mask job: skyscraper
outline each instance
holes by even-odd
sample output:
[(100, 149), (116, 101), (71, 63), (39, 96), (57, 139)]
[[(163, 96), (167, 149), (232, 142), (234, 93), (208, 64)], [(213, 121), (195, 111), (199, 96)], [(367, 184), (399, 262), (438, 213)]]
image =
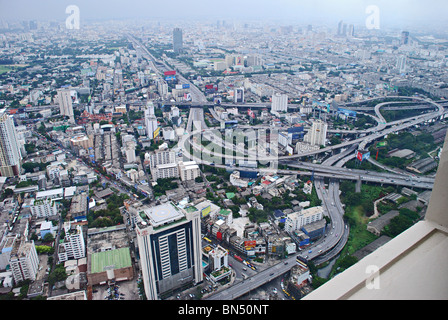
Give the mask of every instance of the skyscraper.
[(288, 96), (285, 94), (284, 94), (277, 93), (272, 96), (272, 102), (271, 111), (276, 112), (287, 112), (288, 104)]
[(235, 89), (234, 90), (234, 103), (244, 103), (244, 88), (237, 88)]
[(407, 45), (409, 42), (409, 32), (407, 31), (403, 31), (401, 35), (401, 44), (403, 45)]
[(342, 20), (338, 23), (338, 27), (337, 34), (338, 36), (342, 35), (343, 31), (343, 26), (344, 24)]
[(399, 73), (403, 73), (406, 72), (406, 56), (402, 55), (397, 58), (397, 62), (396, 67)]
[(73, 109), (71, 96), (70, 89), (61, 89), (57, 90), (58, 101), (60, 109), (60, 114), (69, 117), (69, 121), (72, 123), (75, 123)]
[(0, 175), (3, 176), (10, 177), (19, 175), (21, 170), (21, 165), (22, 155), (21, 153), (17, 135), (13, 120), (6, 111), (6, 109), (2, 109), (0, 112)]
[(147, 106), (144, 112), (145, 121), (146, 131), (148, 138), (153, 139), (154, 137), (154, 133), (156, 130), (158, 126), (157, 119), (155, 115), (154, 108), (154, 106), (152, 102), (148, 102)]
[(11, 253), (9, 262), (14, 279), (16, 283), (26, 280), (35, 280), (38, 272), (39, 260), (35, 246), (34, 241), (28, 242), (25, 239), (19, 238), (15, 240)]
[(311, 145), (324, 146), (326, 145), (326, 137), (328, 124), (321, 120), (316, 120), (312, 122), (312, 126), (311, 128), (305, 136), (303, 141), (310, 143)]
[(182, 29), (178, 28), (175, 28), (173, 31), (173, 49), (175, 53), (179, 53), (182, 52), (183, 48), (183, 40)]
[(199, 211), (188, 212), (169, 202), (140, 211), (136, 229), (145, 293), (148, 300), (155, 300), (170, 295), (173, 290), (180, 288), (185, 288), (203, 281), (202, 261), (201, 257), (200, 218)]

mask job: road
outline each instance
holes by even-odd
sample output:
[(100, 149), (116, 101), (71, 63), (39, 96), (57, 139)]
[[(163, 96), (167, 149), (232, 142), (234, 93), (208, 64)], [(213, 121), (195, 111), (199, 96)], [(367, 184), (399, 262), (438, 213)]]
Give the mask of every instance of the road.
[[(321, 165), (316, 165), (305, 163), (294, 164), (289, 161), (288, 165), (306, 167), (313, 170), (328, 170), (327, 174), (334, 176), (330, 180), (329, 186), (327, 190), (324, 189), (323, 179), (319, 178), (315, 179), (315, 188), (322, 203), (331, 219), (330, 229), (327, 231), (326, 236), (313, 243), (306, 251), (298, 254), (309, 259), (315, 259), (315, 263), (321, 263), (329, 260), (339, 253), (345, 245), (348, 239), (349, 231), (349, 227), (344, 224), (343, 218), (344, 210), (339, 195), (339, 182), (336, 178), (344, 171), (344, 174), (363, 180), (384, 183), (398, 184), (403, 183), (409, 183), (410, 179), (409, 175), (399, 173), (397, 174), (386, 173), (386, 177), (383, 173), (370, 172), (361, 170), (343, 169), (345, 162), (353, 158), (356, 145), (353, 145), (343, 152), (328, 159)], [(210, 296), (207, 300), (224, 300), (235, 299), (268, 282), (289, 270), (295, 263), (296, 256), (287, 259), (284, 263), (280, 263), (246, 279), (245, 281), (238, 283), (227, 289)], [(433, 117), (437, 117), (444, 113), (443, 108), (439, 108), (437, 112), (410, 121), (403, 127), (404, 119), (399, 128), (394, 127), (394, 132), (408, 127), (407, 125), (421, 122)], [(422, 183), (426, 186), (432, 188), (431, 178), (423, 177), (416, 181), (412, 181), (411, 185), (417, 186), (417, 182)], [(379, 119), (384, 119), (378, 110), (386, 104), (382, 104), (375, 110)], [(372, 137), (367, 136), (357, 142), (372, 141)], [(384, 123), (379, 122), (384, 132), (388, 124), (384, 121)], [(378, 136), (377, 132), (371, 136)]]

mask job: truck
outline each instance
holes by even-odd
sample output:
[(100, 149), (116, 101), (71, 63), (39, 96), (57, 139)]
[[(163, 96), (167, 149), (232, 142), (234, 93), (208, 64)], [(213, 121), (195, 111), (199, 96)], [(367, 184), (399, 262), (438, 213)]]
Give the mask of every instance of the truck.
[(238, 261), (243, 262), (243, 260), (240, 256), (236, 255), (234, 255), (234, 258)]

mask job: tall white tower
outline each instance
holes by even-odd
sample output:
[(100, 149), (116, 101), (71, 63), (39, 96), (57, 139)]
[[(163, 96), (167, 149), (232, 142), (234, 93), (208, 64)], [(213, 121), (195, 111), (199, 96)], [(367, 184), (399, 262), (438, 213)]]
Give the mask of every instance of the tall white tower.
[(10, 177), (19, 175), (21, 170), (21, 165), (22, 155), (21, 153), (17, 135), (13, 120), (6, 111), (6, 109), (2, 109), (0, 112), (0, 175), (3, 176)]
[(310, 143), (311, 145), (324, 146), (326, 145), (326, 140), (327, 130), (328, 124), (321, 120), (315, 120), (312, 122), (312, 126), (308, 133), (304, 136), (304, 141)]
[(151, 139), (153, 139), (154, 135), (154, 133), (156, 130), (158, 126), (157, 121), (157, 119), (155, 115), (154, 106), (152, 102), (148, 102), (147, 106), (144, 112), (145, 120), (145, 124), (147, 136)]
[(271, 111), (278, 112), (287, 112), (288, 102), (288, 96), (285, 94), (281, 94), (277, 93), (272, 96), (272, 100)]

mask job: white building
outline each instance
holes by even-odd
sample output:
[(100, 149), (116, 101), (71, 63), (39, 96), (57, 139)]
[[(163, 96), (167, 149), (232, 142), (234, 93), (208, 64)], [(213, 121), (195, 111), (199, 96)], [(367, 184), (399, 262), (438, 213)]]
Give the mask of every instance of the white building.
[(397, 69), (399, 73), (405, 73), (406, 71), (406, 56), (402, 55), (397, 58), (396, 70)]
[(133, 142), (128, 142), (125, 147), (124, 149), (127, 163), (132, 163), (136, 162), (135, 147), (135, 143)]
[(50, 200), (44, 199), (46, 200), (32, 200), (30, 204), (30, 208), (32, 216), (36, 218), (46, 218), (54, 216), (58, 214), (58, 211), (57, 202)]
[(40, 191), (36, 193), (35, 199), (37, 200), (50, 199), (63, 199), (64, 195), (64, 188), (58, 188), (56, 189), (48, 190), (44, 191)]
[(61, 89), (57, 90), (58, 103), (60, 108), (60, 114), (69, 117), (69, 121), (72, 123), (75, 123), (74, 116), (73, 108), (72, 104), (71, 91), (70, 89)]
[(144, 112), (145, 123), (146, 131), (148, 138), (153, 139), (154, 137), (154, 133), (158, 127), (157, 119), (155, 115), (154, 108), (154, 104), (153, 106), (152, 102), (148, 102), (148, 104)]
[(284, 229), (288, 232), (292, 232), (301, 229), (305, 225), (321, 220), (323, 217), (323, 207), (317, 206), (318, 207), (313, 207), (301, 210), (300, 212), (295, 212), (287, 215)]
[(153, 178), (153, 180), (157, 181), (158, 179), (167, 178), (175, 178), (179, 177), (179, 172), (178, 165), (175, 163), (170, 163), (166, 164), (162, 164), (158, 165), (154, 168), (151, 168), (151, 174)]
[(248, 185), (248, 181), (244, 180), (240, 178), (240, 171), (235, 171), (230, 175), (229, 180), (229, 181), (233, 186), (242, 187), (246, 188)]
[(64, 227), (65, 235), (64, 242), (59, 245), (59, 249), (58, 256), (59, 262), (64, 262), (70, 259), (77, 259), (84, 258), (86, 253), (86, 249), (83, 235), (81, 225), (72, 226), (70, 222), (64, 222)]
[(19, 238), (17, 238), (14, 243), (11, 253), (9, 262), (11, 269), (13, 273), (14, 281), (17, 283), (21, 281), (28, 280), (36, 280), (38, 269), (39, 261), (34, 243), (34, 241), (28, 242)]
[(271, 112), (287, 112), (288, 106), (288, 96), (285, 94), (281, 94), (277, 93), (272, 96)]
[(175, 163), (176, 159), (176, 155), (174, 151), (168, 150), (157, 150), (149, 154), (150, 162), (150, 168), (154, 168), (158, 165), (171, 164)]
[(6, 107), (5, 109), (0, 110), (0, 175), (8, 177), (16, 176), (20, 174), (21, 168), (22, 154), (20, 149), (21, 147), (18, 140), (18, 136), (15, 128), (13, 120), (6, 111)]
[(162, 129), (163, 139), (171, 141), (176, 139), (176, 137), (174, 129), (170, 127), (163, 127)]
[(244, 103), (244, 88), (237, 88), (235, 89), (234, 90), (234, 103)]
[(312, 126), (308, 132), (304, 137), (304, 141), (307, 142), (312, 145), (317, 146), (325, 146), (326, 144), (326, 139), (328, 124), (321, 120), (315, 120), (313, 121), (312, 122)]
[(185, 162), (179, 162), (179, 174), (182, 181), (194, 180), (196, 177), (200, 176), (200, 171), (199, 167), (195, 161), (189, 161)]

